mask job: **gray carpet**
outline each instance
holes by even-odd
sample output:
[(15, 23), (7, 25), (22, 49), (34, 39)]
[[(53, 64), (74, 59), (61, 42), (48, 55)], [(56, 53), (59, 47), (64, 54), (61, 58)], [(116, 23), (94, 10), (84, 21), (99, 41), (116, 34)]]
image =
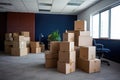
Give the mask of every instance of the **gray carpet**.
[(26, 56), (20, 57), (16, 57), (12, 56), (2, 55), (0, 53), (0, 80), (120, 80), (120, 64), (110, 61), (110, 66), (105, 65), (107, 64), (102, 64), (101, 67), (101, 71), (97, 73), (95, 73), (89, 74), (84, 72), (80, 70), (75, 70), (77, 71), (66, 75), (62, 73), (57, 72), (57, 70), (55, 69), (46, 69), (44, 66), (45, 62), (44, 55), (43, 53), (41, 54), (30, 54)]

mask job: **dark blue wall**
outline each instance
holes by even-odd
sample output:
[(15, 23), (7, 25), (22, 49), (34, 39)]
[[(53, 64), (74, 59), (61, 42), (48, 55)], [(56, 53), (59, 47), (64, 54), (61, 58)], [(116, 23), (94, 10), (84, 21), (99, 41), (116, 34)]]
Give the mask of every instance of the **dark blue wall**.
[(96, 39), (96, 42), (99, 43), (105, 44), (104, 45), (104, 47), (108, 48), (112, 51), (110, 53), (105, 56), (107, 58), (113, 61), (119, 62), (120, 64), (120, 40), (110, 40), (100, 39)]
[[(39, 41), (40, 36), (41, 32), (45, 37), (45, 39), (47, 39), (48, 35), (52, 32), (56, 30), (60, 30), (59, 31), (61, 35), (61, 39), (62, 37), (63, 31), (64, 33), (66, 29), (69, 30), (73, 30), (74, 28), (74, 21), (77, 20), (77, 16), (73, 15), (63, 15), (49, 14), (36, 14), (35, 17), (35, 40), (38, 41)], [(47, 43), (46, 41), (44, 42)]]

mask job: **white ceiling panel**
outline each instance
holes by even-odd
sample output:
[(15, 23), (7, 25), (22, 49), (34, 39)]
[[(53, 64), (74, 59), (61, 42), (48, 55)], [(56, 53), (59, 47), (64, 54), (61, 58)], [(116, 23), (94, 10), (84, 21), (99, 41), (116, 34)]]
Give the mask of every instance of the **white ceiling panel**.
[[(101, 0), (1, 0), (0, 1), (0, 12), (27, 12), (36, 13), (40, 13), (55, 14), (73, 14), (73, 15), (85, 9), (99, 1)], [(78, 4), (78, 3), (80, 1), (84, 2), (80, 4)], [(75, 1), (79, 1), (77, 2)], [(76, 4), (78, 5), (75, 5)]]
[(54, 0), (38, 0), (38, 3), (43, 3), (52, 4), (52, 1)]
[(52, 6), (51, 12), (61, 12), (63, 10), (61, 9), (65, 9), (64, 8), (69, 1), (70, 0), (54, 0)]

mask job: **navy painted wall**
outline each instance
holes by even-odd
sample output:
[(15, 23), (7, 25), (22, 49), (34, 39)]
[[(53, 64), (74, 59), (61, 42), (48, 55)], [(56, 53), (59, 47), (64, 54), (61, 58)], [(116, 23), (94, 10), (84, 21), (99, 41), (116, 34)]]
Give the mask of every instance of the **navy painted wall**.
[(61, 35), (61, 39), (62, 37), (63, 31), (64, 33), (66, 29), (69, 30), (73, 30), (74, 28), (74, 21), (77, 20), (77, 16), (73, 15), (63, 15), (49, 14), (36, 14), (35, 17), (35, 40), (38, 41), (39, 41), (41, 32), (45, 37), (45, 42), (47, 47), (47, 41), (46, 41), (49, 34), (54, 31), (56, 30), (60, 30), (59, 31)]
[(108, 48), (112, 51), (110, 53), (105, 56), (107, 58), (113, 61), (119, 62), (120, 64), (120, 40), (110, 40), (100, 39), (96, 39), (96, 42), (99, 43), (105, 44), (104, 45), (104, 47)]

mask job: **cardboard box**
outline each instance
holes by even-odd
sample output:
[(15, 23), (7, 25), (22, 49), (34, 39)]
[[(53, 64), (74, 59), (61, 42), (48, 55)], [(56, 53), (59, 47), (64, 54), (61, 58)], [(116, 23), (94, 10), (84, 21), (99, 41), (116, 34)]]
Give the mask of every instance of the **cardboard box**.
[(100, 71), (101, 63), (100, 59), (89, 60), (79, 59), (79, 69), (80, 69), (88, 73), (100, 72), (98, 71)]
[(13, 37), (14, 41), (25, 41), (25, 40), (24, 36), (17, 36)]
[(66, 63), (75, 62), (76, 60), (76, 55), (75, 51), (59, 51), (59, 61), (62, 62)]
[(57, 68), (57, 59), (46, 59), (45, 62), (45, 67), (48, 68)]
[(86, 30), (87, 26), (87, 22), (84, 20), (78, 20), (74, 22), (74, 30), (86, 31), (87, 29)]
[(19, 32), (15, 32), (14, 34), (13, 32), (13, 37), (18, 37), (19, 36)]
[(31, 47), (31, 53), (41, 53), (41, 47)]
[(60, 51), (74, 51), (74, 42), (62, 41), (60, 44)]
[(50, 51), (53, 53), (58, 53), (60, 49), (60, 42), (58, 41), (51, 41), (50, 44)]
[(44, 52), (45, 50), (45, 45), (44, 44), (40, 44), (41, 50), (41, 52)]
[(58, 61), (57, 66), (57, 70), (62, 73), (67, 74), (73, 72), (75, 72), (75, 62), (67, 63), (62, 62)]
[(30, 48), (30, 37), (24, 37), (24, 41), (26, 42), (28, 48), (29, 46)]
[(74, 31), (75, 37), (82, 36), (88, 36), (89, 38), (90, 34), (90, 31), (84, 31), (76, 30)]
[(81, 46), (80, 49), (80, 56), (79, 54), (80, 58), (84, 59), (91, 60), (96, 58), (96, 47), (94, 46)]
[(30, 53), (30, 47), (27, 47), (27, 53)]
[(11, 45), (4, 45), (4, 49), (5, 53), (11, 54), (11, 47), (12, 49)]
[(92, 46), (92, 39), (93, 41), (92, 37), (83, 36), (79, 36), (78, 42), (78, 46)]
[(27, 49), (28, 48), (11, 48), (11, 55), (14, 56), (24, 56), (28, 54)]
[(9, 41), (5, 40), (4, 43), (4, 45), (8, 45), (12, 47), (13, 45), (13, 41)]
[(48, 59), (58, 59), (58, 53), (55, 54), (54, 52), (54, 54), (49, 51), (45, 51), (45, 58)]
[(13, 47), (16, 48), (26, 48), (27, 46), (25, 41), (13, 41)]
[(74, 33), (63, 33), (63, 41), (75, 42), (74, 41)]
[(29, 37), (30, 35), (30, 33), (26, 31), (22, 31), (21, 33), (20, 31), (20, 35), (24, 36), (25, 37)]
[(38, 47), (39, 48), (40, 47), (40, 43), (39, 42), (31, 41), (30, 43), (30, 47), (33, 48), (37, 48)]
[(12, 33), (6, 33), (5, 36), (5, 40), (12, 41), (13, 41)]

